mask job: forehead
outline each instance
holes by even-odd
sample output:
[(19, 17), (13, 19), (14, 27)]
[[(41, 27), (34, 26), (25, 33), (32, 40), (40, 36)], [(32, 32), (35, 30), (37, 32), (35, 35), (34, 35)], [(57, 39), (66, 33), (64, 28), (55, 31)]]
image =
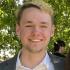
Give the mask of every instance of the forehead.
[(51, 15), (48, 13), (39, 9), (35, 8), (31, 8), (33, 7), (29, 8), (28, 8), (23, 11), (22, 16), (23, 19), (27, 19), (31, 20), (33, 19), (36, 20), (34, 19), (39, 20), (50, 21), (51, 19)]

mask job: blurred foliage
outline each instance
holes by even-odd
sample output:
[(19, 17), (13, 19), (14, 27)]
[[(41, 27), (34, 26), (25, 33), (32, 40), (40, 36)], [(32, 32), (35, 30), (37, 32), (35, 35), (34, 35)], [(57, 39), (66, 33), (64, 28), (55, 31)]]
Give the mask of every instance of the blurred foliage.
[[(16, 16), (15, 15), (16, 10), (20, 7), (18, 6), (22, 6), (19, 4), (17, 3), (19, 3), (18, 0), (1, 0), (0, 3), (0, 61), (5, 60), (11, 57), (12, 57), (12, 54), (14, 57), (15, 53), (16, 55), (19, 49), (20, 49), (20, 45), (19, 41), (16, 36), (15, 31)], [(53, 43), (56, 42), (57, 39), (61, 39), (65, 41), (66, 45), (65, 49), (65, 53), (66, 53), (70, 46), (70, 35), (69, 37), (70, 33), (70, 0), (43, 0), (46, 2), (50, 3), (52, 5), (55, 12), (53, 13), (55, 14), (54, 17), (55, 28), (56, 26), (55, 30), (55, 34), (53, 38), (51, 40), (49, 44), (49, 51), (53, 51), (53, 46), (54, 48)], [(11, 55), (10, 57), (9, 54), (11, 54)], [(9, 51), (8, 53), (6, 52)], [(25, 1), (27, 0), (23, 0)], [(2, 54), (4, 55), (1, 55)]]

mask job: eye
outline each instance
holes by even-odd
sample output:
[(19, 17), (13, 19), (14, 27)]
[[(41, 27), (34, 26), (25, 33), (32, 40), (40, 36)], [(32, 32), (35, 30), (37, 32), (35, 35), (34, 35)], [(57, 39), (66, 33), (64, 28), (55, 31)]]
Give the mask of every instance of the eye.
[(32, 27), (32, 25), (25, 25), (25, 27)]
[(39, 27), (46, 28), (47, 28), (47, 25), (42, 25)]

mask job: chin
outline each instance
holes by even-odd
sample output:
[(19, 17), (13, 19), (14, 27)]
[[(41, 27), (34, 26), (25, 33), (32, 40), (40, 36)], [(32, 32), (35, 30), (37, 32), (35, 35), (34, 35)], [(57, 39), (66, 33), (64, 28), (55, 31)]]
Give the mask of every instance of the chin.
[(28, 51), (32, 53), (39, 53), (43, 51), (43, 47), (42, 49), (32, 49), (28, 48)]

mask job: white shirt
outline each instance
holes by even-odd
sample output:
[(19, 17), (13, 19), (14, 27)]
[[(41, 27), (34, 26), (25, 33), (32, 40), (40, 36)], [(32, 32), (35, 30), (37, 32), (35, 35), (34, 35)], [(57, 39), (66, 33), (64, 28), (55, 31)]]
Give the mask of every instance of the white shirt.
[[(46, 53), (45, 57), (44, 58), (40, 64), (44, 64), (47, 65), (47, 69), (50, 70), (54, 70), (54, 67), (52, 63), (48, 54)], [(22, 70), (34, 70), (36, 69), (31, 69), (22, 65), (19, 58), (19, 53), (17, 58), (16, 65), (16, 70), (17, 70), (18, 66), (21, 66), (25, 69)], [(37, 64), (36, 68), (38, 66)]]

